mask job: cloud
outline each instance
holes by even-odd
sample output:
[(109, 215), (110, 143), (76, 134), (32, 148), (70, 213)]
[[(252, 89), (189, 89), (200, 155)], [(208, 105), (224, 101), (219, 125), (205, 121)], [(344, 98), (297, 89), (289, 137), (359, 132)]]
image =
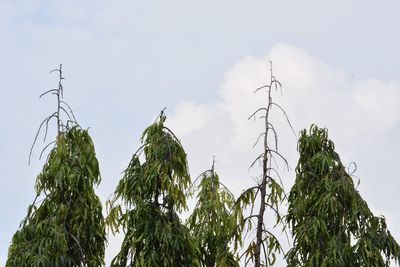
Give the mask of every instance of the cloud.
[[(357, 174), (361, 180), (360, 192), (376, 214), (387, 215), (389, 228), (399, 241), (400, 231), (393, 226), (400, 224), (400, 217), (396, 215), (395, 203), (400, 202), (400, 197), (392, 188), (399, 188), (400, 182), (392, 166), (396, 166), (395, 149), (391, 151), (391, 146), (400, 144), (394, 136), (399, 129), (400, 110), (400, 83), (396, 81), (384, 81), (377, 79), (355, 81), (340, 70), (332, 68), (321, 60), (294, 46), (282, 43), (274, 46), (265, 57), (259, 58), (246, 56), (227, 71), (219, 92), (220, 99), (212, 104), (197, 103), (192, 100), (179, 103), (167, 121), (168, 125), (180, 137), (187, 152), (192, 173), (194, 177), (211, 166), (212, 156), (216, 156), (217, 162), (216, 167), (223, 181), (237, 194), (246, 187), (254, 183), (253, 179), (261, 170), (256, 168), (249, 172), (248, 167), (261, 151), (261, 146), (251, 147), (262, 130), (263, 124), (261, 120), (254, 121), (247, 119), (250, 114), (266, 103), (266, 96), (264, 92), (253, 93), (254, 89), (268, 82), (270, 73), (267, 59), (273, 61), (273, 73), (283, 84), (282, 92), (274, 92), (274, 98), (286, 111), (296, 131), (307, 128), (313, 123), (329, 129), (330, 136), (336, 144), (336, 148), (346, 165), (355, 160), (359, 167)], [(287, 172), (280, 168), (286, 189), (289, 190), (294, 181), (293, 167), (295, 167), (297, 158), (296, 145), (296, 138), (287, 125), (285, 116), (276, 108), (271, 118), (278, 129), (280, 150), (288, 159), (293, 171)]]

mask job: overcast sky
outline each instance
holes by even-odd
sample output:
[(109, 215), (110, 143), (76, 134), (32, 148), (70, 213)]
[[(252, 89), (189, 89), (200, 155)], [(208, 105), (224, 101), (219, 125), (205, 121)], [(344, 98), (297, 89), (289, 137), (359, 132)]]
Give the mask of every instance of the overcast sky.
[[(97, 191), (103, 201), (112, 193), (132, 154), (138, 148), (140, 135), (162, 108), (167, 107), (167, 123), (181, 140), (188, 154), (190, 168), (193, 178), (209, 167), (215, 154), (217, 170), (223, 182), (237, 193), (253, 182), (247, 167), (261, 150), (252, 146), (260, 131), (260, 121), (250, 121), (246, 118), (265, 101), (263, 93), (253, 94), (253, 90), (267, 81), (269, 73), (267, 60), (273, 60), (275, 76), (283, 83), (283, 94), (276, 94), (276, 100), (284, 106), (297, 132), (313, 123), (327, 127), (345, 166), (352, 161), (357, 163), (357, 175), (361, 181), (359, 191), (376, 215), (384, 215), (395, 238), (400, 241), (400, 224), (399, 201), (400, 175), (397, 169), (399, 156), (400, 104), (400, 22), (398, 1), (277, 1), (120, 1), (18, 1), (0, 0), (0, 112), (2, 120), (0, 134), (0, 266), (4, 265), (9, 244), (35, 195), (34, 182), (44, 162), (36, 157), (27, 165), (29, 150), (40, 122), (55, 109), (53, 98), (38, 99), (40, 93), (57, 86), (57, 77), (48, 72), (63, 62), (65, 99), (72, 107), (80, 124), (89, 131), (94, 141), (103, 179)], [(275, 113), (273, 118), (279, 130), (281, 152), (286, 155), (292, 168), (297, 164), (296, 138), (285, 124), (282, 114)], [(287, 191), (294, 182), (294, 173), (281, 171)], [(118, 239), (112, 238), (107, 253), (108, 261), (118, 250)], [(39, 154), (43, 144), (39, 142), (34, 155)]]

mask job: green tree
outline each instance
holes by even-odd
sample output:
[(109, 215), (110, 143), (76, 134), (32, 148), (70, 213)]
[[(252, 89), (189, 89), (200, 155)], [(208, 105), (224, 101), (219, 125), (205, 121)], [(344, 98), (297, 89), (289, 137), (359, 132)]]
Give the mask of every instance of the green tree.
[(182, 224), (177, 214), (187, 208), (185, 191), (189, 188), (190, 182), (185, 151), (177, 138), (164, 124), (166, 117), (162, 111), (158, 119), (144, 131), (141, 140), (143, 144), (133, 156), (126, 170), (115, 191), (113, 200), (108, 202), (111, 207), (107, 222), (113, 232), (118, 231), (121, 225), (125, 234), (120, 251), (112, 261), (111, 266), (198, 266), (198, 251), (195, 240), (190, 234), (188, 228)]
[[(273, 164), (278, 164), (278, 160), (282, 161), (287, 169), (289, 168), (286, 159), (282, 156), (278, 150), (278, 136), (274, 126), (271, 122), (270, 116), (272, 111), (275, 110), (282, 112), (292, 130), (293, 130), (287, 115), (283, 108), (272, 99), (272, 92), (281, 89), (281, 84), (274, 76), (272, 70), (272, 62), (270, 62), (271, 72), (269, 83), (256, 89), (255, 92), (262, 90), (266, 90), (267, 97), (266, 106), (258, 109), (248, 118), (250, 119), (259, 117), (264, 120), (264, 130), (259, 136), (254, 146), (256, 146), (261, 139), (263, 142), (262, 152), (249, 167), (253, 167), (258, 162), (261, 166), (262, 170), (256, 185), (245, 190), (238, 198), (236, 208), (244, 210), (247, 206), (251, 206), (250, 215), (242, 219), (239, 226), (243, 228), (248, 224), (248, 229), (252, 229), (253, 221), (255, 219), (256, 235), (244, 253), (246, 257), (246, 266), (251, 260), (256, 267), (273, 265), (276, 260), (276, 254), (282, 252), (282, 248), (278, 239), (267, 226), (273, 220), (273, 227), (283, 223), (279, 208), (285, 198), (285, 194), (280, 176)], [(273, 214), (268, 221), (265, 216), (268, 209)], [(252, 212), (258, 207), (258, 213)]]
[[(201, 181), (198, 187), (199, 191), (197, 197), (198, 201), (191, 215), (188, 220), (188, 225), (193, 236), (196, 237), (201, 253), (201, 265), (207, 267), (214, 267), (218, 266), (223, 267), (234, 267), (239, 266), (237, 251), (241, 241), (241, 237), (237, 222), (242, 215), (240, 210), (238, 215), (233, 209), (235, 201), (233, 194), (219, 181), (219, 177), (214, 170), (214, 162), (212, 168), (202, 173), (199, 177)], [(229, 247), (232, 242), (233, 248)]]
[[(6, 267), (39, 266), (102, 266), (104, 262), (105, 242), (106, 242), (104, 222), (102, 214), (102, 206), (100, 200), (94, 191), (94, 186), (99, 184), (100, 180), (99, 168), (93, 144), (87, 130), (82, 130), (77, 124), (75, 120), (64, 125), (61, 119), (61, 112), (66, 112), (66, 103), (62, 101), (62, 73), (61, 65), (57, 70), (60, 75), (59, 88), (48, 91), (56, 95), (58, 99), (58, 106), (57, 111), (45, 119), (38, 131), (35, 142), (41, 128), (46, 123), (46, 134), (48, 122), (52, 119), (57, 119), (58, 132), (54, 147), (51, 151), (41, 173), (36, 178), (36, 197), (33, 204), (29, 206), (27, 217), (22, 221), (20, 229), (14, 235), (9, 250)], [(43, 197), (41, 201), (36, 200)]]
[(369, 266), (377, 267), (390, 265), (390, 260), (400, 261), (400, 247), (394, 239), (387, 228), (384, 217), (378, 217), (374, 216), (356, 189), (352, 177), (347, 172), (335, 150), (334, 143), (328, 139), (328, 133), (326, 129), (321, 129), (313, 125), (308, 132), (303, 129), (298, 144), (298, 150), (300, 155), (296, 171), (296, 180), (290, 192), (288, 215), (287, 220), (291, 227), (294, 239), (294, 245), (287, 255), (288, 266)]

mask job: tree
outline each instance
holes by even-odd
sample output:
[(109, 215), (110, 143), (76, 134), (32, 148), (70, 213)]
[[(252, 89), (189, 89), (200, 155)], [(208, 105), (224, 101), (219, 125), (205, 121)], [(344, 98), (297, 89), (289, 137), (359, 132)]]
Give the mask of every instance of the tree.
[(198, 252), (195, 240), (191, 236), (187, 227), (181, 223), (177, 213), (187, 208), (185, 191), (189, 188), (190, 182), (185, 151), (174, 133), (164, 125), (166, 118), (162, 111), (156, 121), (144, 131), (141, 141), (142, 145), (133, 156), (126, 170), (115, 191), (113, 200), (109, 201), (110, 211), (107, 222), (113, 232), (119, 231), (119, 226), (123, 228), (125, 235), (120, 251), (112, 261), (111, 266), (198, 266)]
[[(41, 173), (36, 178), (36, 198), (29, 207), (27, 217), (22, 221), (20, 229), (14, 235), (10, 246), (6, 267), (28, 266), (102, 266), (104, 261), (105, 244), (106, 240), (101, 201), (92, 188), (100, 183), (99, 165), (95, 153), (94, 146), (87, 130), (81, 130), (75, 119), (64, 124), (61, 117), (62, 111), (72, 119), (74, 117), (72, 111), (67, 111), (68, 106), (62, 99), (63, 92), (62, 81), (62, 65), (56, 70), (59, 74), (59, 87), (48, 91), (44, 94), (51, 93), (57, 95), (57, 111), (43, 121), (35, 138), (36, 140), (43, 125), (46, 125), (46, 136), (48, 123), (53, 119), (57, 119), (57, 134), (56, 141), (50, 143), (45, 149), (51, 144), (54, 144)], [(40, 197), (44, 198), (40, 201), (36, 201)]]
[(328, 131), (312, 125), (309, 131), (303, 130), (298, 143), (298, 150), (300, 155), (296, 171), (296, 180), (289, 194), (289, 206), (287, 220), (291, 227), (294, 239), (294, 244), (287, 256), (288, 266), (389, 266), (391, 260), (400, 261), (400, 247), (394, 239), (387, 228), (384, 217), (375, 217), (356, 189), (351, 176), (346, 170), (335, 150), (334, 144), (328, 137)]
[[(284, 157), (278, 152), (278, 135), (270, 119), (270, 115), (273, 109), (281, 111), (285, 117), (291, 129), (293, 130), (287, 115), (283, 108), (272, 99), (272, 94), (273, 90), (281, 89), (282, 85), (274, 76), (272, 70), (272, 62), (270, 62), (271, 70), (271, 74), (269, 83), (256, 89), (255, 92), (265, 89), (267, 94), (267, 102), (266, 107), (262, 107), (256, 110), (249, 118), (256, 118), (261, 114), (260, 118), (264, 120), (265, 129), (258, 138), (254, 146), (261, 140), (263, 140), (263, 151), (249, 167), (253, 167), (258, 161), (262, 168), (261, 175), (256, 185), (245, 190), (239, 197), (237, 203), (237, 209), (243, 209), (249, 205), (251, 206), (251, 210), (250, 215), (242, 219), (241, 224), (242, 228), (246, 223), (250, 229), (252, 226), (252, 220), (256, 219), (256, 237), (245, 251), (246, 259), (246, 265), (250, 260), (253, 261), (256, 267), (274, 265), (276, 258), (276, 253), (282, 252), (282, 247), (277, 237), (267, 228), (265, 217), (266, 209), (268, 209), (274, 214), (275, 226), (279, 224), (283, 223), (279, 210), (280, 205), (284, 199), (285, 194), (279, 174), (272, 164), (279, 160), (283, 161), (284, 165), (288, 168), (288, 163)], [(259, 212), (254, 215), (253, 211), (258, 203)]]
[[(212, 168), (202, 173), (199, 177), (201, 180), (199, 187), (199, 192), (197, 196), (198, 201), (191, 215), (188, 220), (188, 225), (192, 234), (196, 238), (201, 253), (200, 260), (202, 266), (209, 267), (229, 267), (239, 267), (237, 251), (239, 245), (241, 241), (241, 237), (237, 222), (242, 215), (241, 210), (238, 215), (233, 209), (235, 201), (233, 194), (220, 182), (219, 177), (214, 170), (214, 161)], [(229, 245), (233, 241), (233, 250)]]

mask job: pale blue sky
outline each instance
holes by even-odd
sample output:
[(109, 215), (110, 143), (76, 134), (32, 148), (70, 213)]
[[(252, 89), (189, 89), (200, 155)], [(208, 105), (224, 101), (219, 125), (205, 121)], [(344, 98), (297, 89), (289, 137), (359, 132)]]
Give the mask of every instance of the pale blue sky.
[[(376, 212), (387, 216), (389, 226), (400, 241), (400, 217), (396, 205), (400, 200), (396, 190), (400, 185), (400, 178), (396, 169), (398, 156), (399, 106), (396, 101), (400, 99), (400, 22), (398, 1), (151, 1), (18, 1), (0, 0), (0, 112), (2, 119), (0, 134), (0, 212), (0, 265), (4, 264), (9, 243), (34, 196), (34, 181), (44, 162), (34, 158), (31, 166), (27, 166), (29, 149), (41, 120), (54, 109), (54, 101), (50, 98), (38, 100), (40, 93), (56, 86), (57, 78), (47, 72), (61, 63), (65, 64), (65, 98), (72, 107), (81, 125), (90, 129), (101, 165), (103, 183), (98, 190), (103, 200), (111, 194), (131, 155), (136, 149), (141, 132), (164, 106), (188, 152), (193, 175), (208, 167), (212, 155), (216, 155), (225, 181), (238, 191), (246, 185), (245, 181), (228, 177), (236, 172), (246, 176), (248, 165), (256, 154), (246, 136), (251, 140), (258, 135), (246, 120), (252, 101), (252, 86), (258, 82), (261, 63), (267, 56), (276, 62), (276, 76), (282, 77), (288, 88), (283, 100), (291, 114), (297, 131), (315, 121), (329, 127), (343, 160), (358, 162), (361, 193)], [(293, 145), (287, 147), (288, 156), (295, 166), (297, 154)], [(237, 152), (245, 153), (243, 158), (224, 159), (224, 155), (233, 155)], [(238, 144), (234, 151), (222, 148), (233, 143)], [(290, 186), (294, 178), (288, 175), (286, 183)]]

